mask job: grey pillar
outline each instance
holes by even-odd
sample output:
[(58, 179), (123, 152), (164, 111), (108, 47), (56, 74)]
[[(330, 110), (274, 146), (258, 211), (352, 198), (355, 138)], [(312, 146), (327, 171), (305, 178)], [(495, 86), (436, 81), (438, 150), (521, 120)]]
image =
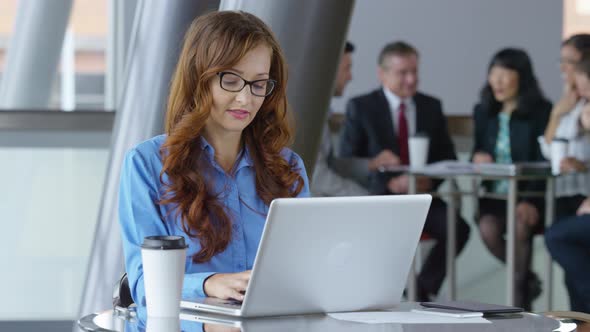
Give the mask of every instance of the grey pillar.
[(110, 110), (115, 110), (117, 103), (121, 98), (121, 94), (124, 83), (126, 67), (127, 54), (134, 22), (139, 22), (139, 20), (135, 20), (137, 4), (140, 0), (127, 0), (123, 1), (117, 0), (109, 0), (109, 15), (108, 20), (109, 28), (107, 46), (107, 70), (105, 78), (105, 109)]
[(18, 4), (14, 31), (8, 46), (5, 68), (0, 85), (0, 108), (23, 109), (43, 109), (49, 106), (52, 85), (56, 74), (64, 36), (68, 23), (72, 5), (72, 0), (20, 0)]
[(98, 220), (96, 227), (79, 314), (83, 315), (110, 308), (112, 304), (112, 295), (113, 287), (124, 270), (124, 264), (117, 213), (120, 169), (126, 152), (132, 146), (155, 135), (163, 133), (163, 123), (170, 79), (177, 61), (184, 33), (194, 18), (207, 11), (218, 8), (219, 2), (210, 0), (197, 1), (175, 0), (141, 0), (136, 10), (141, 11), (136, 17), (140, 20), (134, 26), (129, 51), (126, 83), (116, 115), (111, 151)]
[(303, 159), (310, 178), (313, 171), (323, 127), (333, 92), (333, 85), (340, 57), (342, 53), (350, 19), (354, 5), (354, 0), (300, 0), (296, 1), (258, 0), (254, 1), (222, 0), (220, 10), (241, 10), (249, 12), (259, 17), (267, 23), (276, 34), (286, 56), (289, 70), (288, 97), (290, 105), (295, 113), (297, 130), (294, 149)]

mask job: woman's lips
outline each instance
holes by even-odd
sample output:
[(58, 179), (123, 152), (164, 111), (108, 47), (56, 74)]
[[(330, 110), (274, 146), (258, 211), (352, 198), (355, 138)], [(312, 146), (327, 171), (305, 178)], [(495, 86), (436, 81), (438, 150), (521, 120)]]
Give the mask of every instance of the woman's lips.
[(245, 110), (241, 110), (237, 109), (239, 110), (227, 110), (228, 113), (232, 116), (237, 119), (242, 120), (247, 118), (249, 114), (249, 112)]

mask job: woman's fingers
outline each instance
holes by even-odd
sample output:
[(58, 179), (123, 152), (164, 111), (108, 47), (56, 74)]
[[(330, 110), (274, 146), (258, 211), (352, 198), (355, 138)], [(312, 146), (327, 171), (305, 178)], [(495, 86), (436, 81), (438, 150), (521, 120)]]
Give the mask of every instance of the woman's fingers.
[(205, 282), (205, 293), (209, 296), (225, 299), (233, 299), (242, 301), (244, 297), (243, 295), (247, 288), (251, 274), (250, 270), (238, 273), (218, 274), (212, 276)]
[(230, 288), (228, 294), (227, 299), (232, 299), (240, 301), (243, 301), (244, 297), (245, 296), (241, 293), (235, 290)]
[(233, 280), (233, 283), (231, 287), (235, 290), (239, 292), (243, 292), (247, 289), (248, 283), (247, 281), (243, 280), (235, 279), (237, 280)]

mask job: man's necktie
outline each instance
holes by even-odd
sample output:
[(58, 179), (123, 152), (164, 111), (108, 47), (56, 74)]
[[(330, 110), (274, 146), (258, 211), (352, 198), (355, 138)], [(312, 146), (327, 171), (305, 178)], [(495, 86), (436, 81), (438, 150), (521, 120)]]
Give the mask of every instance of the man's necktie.
[(405, 111), (406, 111), (406, 106), (403, 102), (399, 104), (398, 115), (398, 143), (400, 158), (403, 165), (409, 165), (409, 159), (408, 138), (409, 134), (408, 131), (408, 124)]

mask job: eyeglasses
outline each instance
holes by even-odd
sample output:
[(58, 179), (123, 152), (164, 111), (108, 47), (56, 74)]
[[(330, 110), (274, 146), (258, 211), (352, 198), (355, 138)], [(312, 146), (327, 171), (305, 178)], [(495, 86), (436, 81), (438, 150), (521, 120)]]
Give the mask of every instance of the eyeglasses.
[(217, 74), (220, 79), (220, 87), (224, 90), (231, 92), (240, 92), (246, 85), (250, 85), (250, 92), (255, 96), (261, 97), (265, 97), (271, 94), (277, 82), (272, 79), (265, 79), (250, 81), (246, 80), (240, 76), (234, 73), (230, 72), (218, 72)]

